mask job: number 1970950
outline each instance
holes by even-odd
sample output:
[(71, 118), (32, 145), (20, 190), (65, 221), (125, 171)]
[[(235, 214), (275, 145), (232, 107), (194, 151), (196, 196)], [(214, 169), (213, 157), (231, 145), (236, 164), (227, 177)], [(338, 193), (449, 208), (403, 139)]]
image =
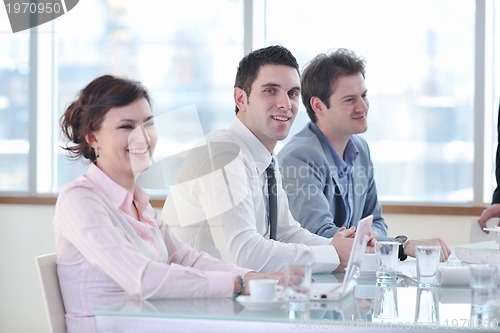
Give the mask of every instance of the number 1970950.
[(60, 3), (49, 3), (51, 2), (43, 3), (33, 3), (27, 2), (19, 3), (7, 3), (6, 5), (7, 13), (10, 14), (12, 13), (17, 14), (21, 13), (26, 14), (49, 14), (53, 13), (57, 14), (63, 12), (64, 10)]

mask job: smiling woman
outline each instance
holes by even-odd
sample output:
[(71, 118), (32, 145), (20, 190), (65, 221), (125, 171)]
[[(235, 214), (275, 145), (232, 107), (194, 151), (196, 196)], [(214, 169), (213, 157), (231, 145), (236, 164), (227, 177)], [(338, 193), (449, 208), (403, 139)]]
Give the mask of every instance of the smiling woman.
[[(148, 99), (140, 97), (127, 105), (111, 108), (106, 114), (101, 124), (101, 128), (94, 130), (86, 139), (98, 154), (94, 163), (102, 170), (113, 178), (118, 183), (127, 188), (131, 185), (135, 187), (135, 178), (144, 170), (151, 165), (151, 157), (157, 142), (157, 136), (150, 105)], [(143, 126), (147, 123), (147, 127)]]
[(95, 79), (84, 88), (66, 110), (61, 119), (61, 128), (68, 141), (65, 148), (73, 158), (84, 157), (92, 162), (86, 173), (63, 187), (56, 202), (54, 220), (58, 275), (65, 308), (68, 332), (93, 332), (93, 314), (95, 310), (119, 305), (131, 298), (142, 299), (180, 297), (228, 297), (248, 292), (247, 282), (253, 278), (280, 277), (281, 273), (259, 274), (198, 252), (176, 238), (149, 202), (149, 197), (136, 183), (137, 176), (150, 166), (157, 139), (148, 92), (140, 82), (106, 75)]

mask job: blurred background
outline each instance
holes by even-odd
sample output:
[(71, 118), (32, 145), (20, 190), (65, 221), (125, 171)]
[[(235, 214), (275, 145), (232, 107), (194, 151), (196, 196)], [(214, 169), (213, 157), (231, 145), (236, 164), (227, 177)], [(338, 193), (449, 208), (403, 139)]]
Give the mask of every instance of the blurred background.
[[(170, 141), (158, 155), (168, 156), (170, 148), (182, 144), (182, 135), (197, 135), (218, 128), (227, 127), (234, 119), (233, 86), (238, 61), (251, 50), (273, 44), (283, 44), (295, 54), (302, 68), (318, 53), (341, 47), (350, 48), (366, 59), (368, 96), (370, 103), (368, 130), (364, 135), (371, 147), (379, 196), (383, 202), (480, 204), (489, 203), (494, 186), (494, 162), (497, 116), (500, 99), (500, 28), (496, 21), (500, 14), (500, 4), (492, 0), (353, 0), (349, 1), (333, 0), (189, 0), (173, 3), (161, 0), (84, 0), (68, 13), (36, 28), (13, 34), (5, 11), (0, 11), (0, 167), (0, 196), (57, 194), (62, 186), (87, 170), (87, 164), (68, 160), (62, 149), (58, 121), (66, 106), (89, 81), (102, 74), (122, 75), (142, 81), (150, 91), (154, 101), (153, 110), (157, 116), (193, 105), (198, 117), (177, 113), (168, 126), (160, 128), (160, 139)], [(308, 120), (302, 105), (290, 136), (301, 129)], [(162, 197), (168, 194), (155, 191), (152, 195)]]

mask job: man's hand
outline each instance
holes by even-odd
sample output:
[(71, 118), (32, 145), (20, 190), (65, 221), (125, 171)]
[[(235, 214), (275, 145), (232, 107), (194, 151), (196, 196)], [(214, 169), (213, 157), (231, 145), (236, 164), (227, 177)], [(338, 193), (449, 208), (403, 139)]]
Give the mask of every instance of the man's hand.
[(349, 258), (351, 250), (353, 245), (356, 228), (353, 226), (348, 229), (342, 226), (334, 236), (331, 243), (335, 248), (337, 252), (339, 257), (340, 263), (336, 271), (344, 271), (348, 263)]
[(440, 261), (443, 262), (447, 260), (451, 253), (451, 249), (448, 246), (440, 237), (436, 238), (419, 240), (409, 240), (404, 249), (404, 253), (409, 256), (415, 257), (416, 249), (415, 247), (418, 245), (440, 245), (441, 247)]
[(485, 233), (489, 233), (489, 231), (486, 231), (482, 229), (486, 227), (487, 227), (486, 222), (491, 218), (496, 217), (500, 217), (500, 204), (493, 204), (484, 210), (478, 220), (478, 223), (480, 227)]
[(377, 239), (377, 233), (372, 230), (371, 230), (369, 234), (368, 235), (368, 241), (367, 246), (365, 252), (368, 253), (375, 253), (375, 246)]

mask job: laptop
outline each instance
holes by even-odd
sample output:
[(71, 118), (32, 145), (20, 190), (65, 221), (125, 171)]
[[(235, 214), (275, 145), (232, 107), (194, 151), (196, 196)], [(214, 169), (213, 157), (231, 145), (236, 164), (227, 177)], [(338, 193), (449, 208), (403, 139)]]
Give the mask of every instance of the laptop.
[(310, 296), (311, 300), (318, 300), (322, 301), (327, 300), (340, 300), (351, 293), (356, 285), (360, 272), (361, 265), (368, 241), (368, 236), (371, 230), (371, 226), (373, 219), (373, 215), (370, 215), (360, 220), (357, 226), (353, 244), (349, 257), (343, 281), (340, 283), (322, 283), (320, 282), (312, 283), (310, 291)]

